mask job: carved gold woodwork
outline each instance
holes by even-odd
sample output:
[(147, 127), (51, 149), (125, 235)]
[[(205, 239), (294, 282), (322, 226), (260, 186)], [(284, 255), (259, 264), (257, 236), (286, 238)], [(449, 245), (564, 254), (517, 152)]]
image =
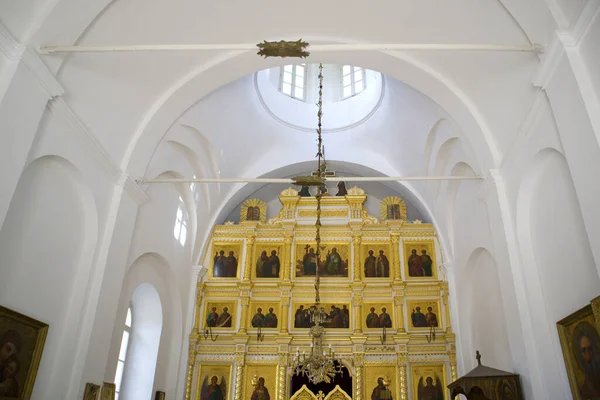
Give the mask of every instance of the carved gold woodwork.
[[(215, 226), (202, 265), (210, 270), (197, 286), (194, 324), (190, 337), (189, 361), (185, 395), (187, 399), (199, 399), (200, 386), (213, 365), (217, 372), (230, 367), (228, 394), (229, 399), (246, 399), (255, 372), (263, 373), (269, 365), (268, 385), (271, 398), (289, 398), (300, 394), (289, 393), (289, 361), (299, 346), (300, 351), (309, 350), (310, 343), (307, 330), (294, 328), (296, 308), (301, 304), (308, 305), (314, 302), (314, 280), (309, 277), (296, 278), (296, 262), (304, 257), (297, 250), (300, 244), (313, 242), (315, 233), (314, 222), (315, 198), (299, 196), (296, 190), (289, 188), (280, 193), (281, 208), (277, 216), (265, 223), (253, 222)], [(354, 187), (344, 196), (324, 196), (321, 234), (324, 244), (342, 244), (347, 247), (348, 276), (321, 276), (321, 296), (323, 304), (339, 306), (346, 305), (349, 310), (348, 329), (326, 328), (325, 345), (332, 343), (336, 352), (348, 366), (353, 378), (353, 399), (369, 399), (376, 382), (371, 367), (392, 368), (386, 372), (392, 380), (393, 398), (408, 399), (409, 379), (413, 379), (409, 366), (413, 363), (444, 365), (450, 380), (456, 373), (455, 338), (450, 329), (448, 284), (438, 278), (408, 279), (401, 273), (406, 267), (401, 248), (406, 243), (431, 243), (436, 254), (441, 254), (432, 224), (412, 224), (405, 221), (380, 221), (367, 213), (364, 207), (367, 196), (362, 189)], [(434, 303), (439, 324), (435, 340), (430, 343), (427, 339), (428, 330), (411, 327), (411, 305), (427, 306)], [(383, 249), (389, 260), (390, 277), (364, 278), (365, 251)], [(212, 275), (214, 250), (233, 250), (238, 260), (238, 270), (235, 277), (219, 278)], [(257, 277), (255, 269), (260, 252), (268, 249), (268, 254), (275, 249), (280, 260), (280, 277)], [(203, 335), (209, 307), (217, 307), (218, 314), (226, 306), (232, 316), (232, 327), (213, 328), (214, 343)], [(365, 328), (365, 318), (374, 306), (378, 315), (384, 306), (392, 319), (392, 328), (387, 328), (387, 342), (381, 343), (382, 328)], [(278, 322), (277, 328), (264, 329), (262, 341), (257, 339), (258, 329), (251, 326), (251, 319), (259, 306), (265, 314), (272, 306)], [(327, 397), (322, 398), (341, 399), (345, 397)]]

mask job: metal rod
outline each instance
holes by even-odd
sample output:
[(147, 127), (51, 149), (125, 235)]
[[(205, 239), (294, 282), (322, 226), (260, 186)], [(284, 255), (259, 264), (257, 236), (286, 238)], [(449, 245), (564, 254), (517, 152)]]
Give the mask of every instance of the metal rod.
[[(150, 184), (159, 183), (287, 183), (292, 184), (294, 181), (290, 178), (138, 178), (134, 180), (139, 183), (146, 183)], [(425, 181), (448, 180), (480, 180), (485, 179), (481, 176), (399, 176), (391, 177), (387, 176), (375, 177), (343, 177), (327, 177), (327, 181), (336, 182), (344, 181), (345, 182), (378, 182), (401, 181)]]
[[(324, 52), (341, 51), (379, 51), (402, 50), (441, 51), (484, 51), (507, 52), (529, 52), (540, 53), (547, 49), (545, 45), (538, 44), (528, 45), (492, 44), (429, 44), (407, 43), (389, 44), (321, 44), (307, 46), (307, 50)], [(66, 53), (91, 53), (169, 51), (205, 51), (224, 50), (228, 51), (241, 50), (257, 50), (256, 44), (249, 44), (161, 44), (139, 45), (55, 45), (40, 46), (37, 51), (41, 54)]]

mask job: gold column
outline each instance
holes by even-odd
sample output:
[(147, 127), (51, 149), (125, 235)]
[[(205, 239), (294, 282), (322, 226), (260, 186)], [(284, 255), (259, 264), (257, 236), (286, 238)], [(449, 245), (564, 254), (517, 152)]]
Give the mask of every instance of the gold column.
[(354, 334), (362, 334), (362, 329), (361, 324), (362, 318), (360, 313), (363, 302), (362, 296), (357, 292), (355, 291), (353, 296), (352, 303), (354, 309), (353, 313), (354, 329)]
[(404, 333), (406, 332), (405, 327), (405, 323), (403, 315), (403, 308), (404, 298), (405, 297), (396, 295), (394, 299), (394, 303), (395, 307), (394, 307), (396, 314), (395, 318), (396, 318), (399, 333)]
[(360, 257), (360, 245), (362, 239), (360, 233), (353, 233), (352, 240), (353, 240), (354, 258), (354, 281), (361, 281), (362, 275), (362, 263)]
[(282, 309), (281, 308), (282, 317), (279, 322), (281, 326), (280, 327), (280, 333), (283, 334), (288, 334), (288, 321), (289, 311), (290, 299), (289, 292), (287, 293), (282, 293), (281, 301), (281, 305)]
[(364, 358), (364, 353), (355, 353), (354, 358), (356, 369), (356, 380), (355, 393), (354, 400), (362, 400), (363, 388)]
[(255, 235), (248, 235), (246, 238), (246, 254), (244, 274), (243, 281), (249, 281), (251, 276), (251, 272), (253, 265), (253, 259), (255, 239)]
[(282, 278), (284, 280), (290, 280), (290, 275), (292, 267), (296, 268), (293, 262), (292, 264), (292, 249), (293, 235), (286, 232), (284, 239), (284, 243), (283, 266), (282, 271), (283, 269)]
[(442, 284), (441, 282), (442, 292), (442, 298), (444, 306), (446, 318), (446, 332), (451, 334), (452, 330), (451, 323), (449, 306), (448, 289), (448, 284), (447, 282), (443, 282)]
[(393, 231), (391, 235), (392, 251), (392, 263), (393, 267), (390, 272), (390, 278), (397, 281), (401, 280), (401, 264), (400, 260), (399, 243), (400, 238), (399, 237), (399, 233)]
[(403, 353), (397, 354), (398, 360), (399, 381), (400, 383), (400, 400), (408, 400), (407, 372), (407, 354)]
[(235, 395), (234, 400), (242, 400), (243, 396), (243, 375), (244, 369), (245, 353), (236, 353), (235, 357), (236, 359), (236, 378), (235, 391)]
[[(458, 379), (457, 368), (457, 362), (456, 355), (455, 351), (450, 351), (449, 354), (450, 363), (451, 367), (451, 371), (452, 381), (456, 381)], [(451, 345), (452, 349), (455, 346)]]
[(279, 363), (277, 369), (277, 399), (283, 399), (287, 398), (287, 373), (288, 353), (279, 353)]
[(205, 285), (201, 283), (198, 283), (197, 286), (196, 300), (195, 311), (195, 317), (194, 322), (193, 333), (199, 334), (199, 330), (201, 329), (200, 322), (200, 315), (203, 293), (203, 292)]
[(248, 311), (250, 299), (246, 296), (242, 297), (241, 298), (241, 303), (242, 307), (241, 312), (240, 326), (239, 333), (243, 334), (247, 333), (247, 325)]
[(189, 352), (188, 364), (188, 368), (186, 380), (186, 384), (185, 399), (190, 400), (191, 398), (191, 394), (193, 378), (194, 369), (196, 352), (196, 339), (190, 339)]

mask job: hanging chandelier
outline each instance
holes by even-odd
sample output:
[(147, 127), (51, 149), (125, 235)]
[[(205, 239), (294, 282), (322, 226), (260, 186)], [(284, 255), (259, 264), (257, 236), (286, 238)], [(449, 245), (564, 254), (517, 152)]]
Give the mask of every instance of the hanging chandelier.
[(308, 311), (311, 324), (315, 324), (310, 328), (311, 344), (310, 353), (302, 352), (297, 348), (293, 361), (292, 371), (297, 375), (306, 376), (312, 384), (323, 382), (329, 383), (333, 380), (336, 374), (342, 374), (342, 367), (330, 343), (329, 347), (323, 347), (323, 338), (325, 330), (322, 324), (328, 315), (325, 310), (320, 304), (320, 277), (318, 264), (321, 250), (321, 238), (320, 234), (321, 224), (321, 202), (326, 181), (325, 174), (326, 170), (322, 137), (322, 101), (323, 79), (323, 64), (319, 64), (319, 99), (317, 104), (318, 108), (317, 141), (318, 148), (316, 157), (318, 162), (316, 175), (293, 177), (295, 184), (301, 186), (317, 186), (316, 199), (317, 203), (316, 210), (315, 236), (317, 264), (315, 280), (315, 303)]

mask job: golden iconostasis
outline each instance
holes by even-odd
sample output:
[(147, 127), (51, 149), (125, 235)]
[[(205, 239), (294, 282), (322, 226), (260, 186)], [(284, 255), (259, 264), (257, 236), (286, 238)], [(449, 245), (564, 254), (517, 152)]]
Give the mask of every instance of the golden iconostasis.
[(446, 385), (456, 377), (455, 339), (450, 326), (447, 283), (443, 280), (441, 251), (433, 226), (419, 221), (407, 222), (405, 201), (395, 196), (383, 199), (379, 218), (369, 215), (363, 207), (368, 194), (355, 187), (342, 197), (329, 196), (322, 199), (322, 243), (320, 257), (316, 256), (315, 235), (316, 201), (314, 197), (300, 197), (294, 189), (284, 190), (279, 198), (282, 206), (277, 217), (266, 220), (266, 205), (259, 199), (248, 199), (241, 208), (240, 223), (215, 226), (203, 264), (208, 270), (207, 279), (198, 283), (195, 322), (190, 338), (190, 355), (186, 398), (261, 399), (268, 393), (270, 399), (290, 399), (290, 373), (288, 368), (296, 351), (310, 351), (311, 338), (308, 333), (311, 324), (306, 312), (315, 302), (314, 281), (317, 269), (321, 278), (321, 305), (327, 312), (325, 344), (331, 345), (352, 376), (354, 388), (348, 395), (355, 399), (370, 399), (372, 394), (379, 391), (377, 379), (386, 376), (391, 382), (387, 389), (395, 399), (419, 398), (440, 392), (448, 399)]

